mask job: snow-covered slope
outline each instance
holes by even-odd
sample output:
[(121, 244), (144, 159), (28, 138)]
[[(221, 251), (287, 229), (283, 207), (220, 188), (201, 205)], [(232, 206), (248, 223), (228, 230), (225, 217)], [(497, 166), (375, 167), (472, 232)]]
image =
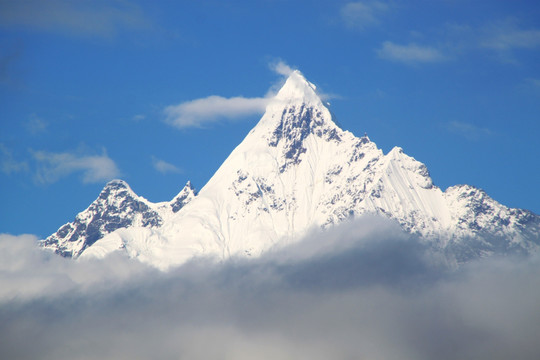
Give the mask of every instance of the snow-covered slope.
[[(225, 161), (196, 197), (190, 186), (168, 205), (150, 203), (126, 190), (127, 195), (109, 194), (105, 191), (119, 182), (110, 183), (91, 207), (77, 216), (76, 221), (63, 227), (44, 243), (64, 253), (85, 256), (103, 256), (115, 250), (127, 251), (129, 255), (162, 268), (182, 263), (194, 256), (207, 255), (225, 258), (232, 256), (257, 256), (276, 244), (286, 244), (297, 240), (312, 227), (327, 227), (358, 215), (375, 213), (394, 219), (407, 231), (431, 242), (434, 246), (452, 254), (459, 260), (503, 250), (528, 252), (537, 248), (540, 241), (540, 217), (524, 210), (509, 209), (497, 203), (480, 190), (467, 186), (453, 187), (444, 192), (434, 185), (425, 166), (396, 147), (386, 155), (366, 136), (359, 138), (335, 125), (329, 110), (317, 94), (315, 86), (307, 81), (300, 72), (294, 71), (268, 106), (263, 117)], [(79, 228), (90, 228), (93, 223), (84, 222), (92, 213), (99, 228), (100, 240), (88, 232), (82, 233)], [(115, 220), (118, 213), (122, 221), (113, 220), (110, 226), (96, 221), (103, 218), (99, 211), (108, 213)], [(123, 207), (118, 201), (126, 196), (130, 199)], [(102, 207), (103, 201), (112, 206)]]

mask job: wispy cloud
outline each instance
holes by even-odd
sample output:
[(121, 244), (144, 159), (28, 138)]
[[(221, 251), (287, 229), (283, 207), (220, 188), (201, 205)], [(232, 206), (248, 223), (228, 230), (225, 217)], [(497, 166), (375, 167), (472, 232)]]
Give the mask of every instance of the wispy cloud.
[(152, 157), (152, 161), (154, 168), (158, 171), (163, 174), (172, 173), (180, 173), (181, 171), (178, 167), (163, 160)]
[(442, 52), (436, 48), (427, 46), (422, 46), (412, 43), (405, 45), (400, 45), (386, 40), (382, 45), (382, 47), (376, 51), (379, 57), (385, 59), (409, 64), (438, 62), (446, 59)]
[(13, 68), (16, 66), (20, 59), (22, 54), (22, 46), (19, 42), (15, 44), (9, 44), (11, 45), (4, 44), (0, 48), (0, 83), (11, 83), (13, 80)]
[(527, 78), (520, 87), (525, 89), (529, 92), (531, 92), (537, 95), (540, 95), (540, 79), (538, 78)]
[(487, 128), (477, 126), (473, 124), (464, 122), (452, 121), (445, 124), (446, 129), (452, 132), (468, 139), (469, 140), (477, 140), (484, 136), (488, 136), (492, 135), (492, 131)]
[(525, 80), (527, 81), (526, 82), (536, 88), (540, 89), (540, 79), (534, 78), (529, 78)]
[(363, 30), (380, 22), (380, 18), (389, 8), (388, 4), (380, 1), (358, 1), (356, 2), (349, 2), (341, 7), (340, 12), (341, 17), (347, 26), (358, 29)]
[(48, 123), (43, 119), (35, 114), (32, 114), (29, 119), (25, 124), (27, 131), (34, 135), (45, 132), (48, 126)]
[(495, 24), (485, 27), (483, 32), (484, 37), (481, 41), (481, 46), (500, 51), (508, 51), (514, 49), (524, 48), (529, 49), (540, 47), (540, 29), (521, 29), (515, 21), (507, 21), (505, 22)]
[(104, 37), (110, 37), (115, 35), (121, 30), (125, 29), (146, 28), (149, 24), (142, 10), (139, 6), (128, 1), (80, 1), (58, 0), (43, 1), (37, 0), (26, 0), (22, 1), (0, 1), (0, 24), (4, 27), (24, 27), (44, 31), (50, 31), (70, 35), (78, 35)]
[(501, 61), (509, 63), (519, 63), (519, 59), (516, 54), (516, 50), (523, 49), (535, 49), (540, 48), (540, 29), (534, 28), (530, 28), (526, 29), (521, 26), (518, 21), (514, 19), (502, 21), (485, 26), (481, 29), (478, 43), (481, 48), (489, 49), (495, 51)]
[(227, 98), (213, 95), (205, 98), (188, 101), (177, 105), (172, 105), (165, 108), (166, 121), (171, 124), (179, 128), (196, 127), (201, 127), (207, 124), (223, 119), (233, 119), (250, 115), (263, 113), (269, 100), (268, 98), (255, 98), (237, 97)]
[(114, 161), (107, 155), (104, 149), (101, 155), (83, 155), (72, 153), (55, 153), (43, 151), (33, 151), (33, 156), (37, 163), (36, 180), (41, 183), (53, 183), (64, 177), (68, 176), (74, 173), (81, 173), (83, 183), (95, 183), (110, 180), (119, 176), (120, 172)]
[(519, 19), (513, 18), (509, 19), (494, 21), (476, 25), (453, 23), (443, 25), (436, 33), (438, 46), (429, 48), (439, 52), (438, 60), (447, 59), (478, 51), (495, 54), (498, 60), (507, 63), (519, 63), (519, 54), (516, 50), (532, 50), (540, 48), (540, 29), (537, 28), (525, 27)]
[[(273, 95), (273, 86), (268, 93), (263, 97), (246, 97), (240, 96), (228, 98), (220, 96), (214, 95), (204, 98), (187, 101), (176, 105), (167, 106), (164, 110), (166, 118), (166, 122), (179, 128), (200, 127), (225, 119), (232, 120), (252, 115), (263, 114)], [(278, 59), (269, 63), (269, 68), (277, 74), (285, 77), (290, 75), (294, 70), (283, 61)]]
[(136, 122), (141, 121), (146, 119), (146, 115), (142, 114), (137, 114), (132, 117), (132, 120)]
[(0, 143), (0, 169), (4, 174), (9, 175), (16, 173), (29, 171), (28, 163), (24, 161), (19, 161), (15, 160), (11, 150), (7, 148), (4, 144)]

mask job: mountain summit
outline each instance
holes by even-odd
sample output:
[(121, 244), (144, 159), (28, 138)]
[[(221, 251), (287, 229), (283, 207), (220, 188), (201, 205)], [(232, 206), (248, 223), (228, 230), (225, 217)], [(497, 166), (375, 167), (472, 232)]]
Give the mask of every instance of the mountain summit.
[(317, 93), (316, 88), (298, 71), (293, 71), (277, 94), (269, 103), (261, 120), (232, 152), (197, 195), (189, 183), (172, 202), (154, 204), (134, 194), (123, 181), (110, 182), (91, 206), (44, 241), (43, 245), (67, 256), (100, 257), (114, 251), (126, 251), (128, 255), (163, 269), (202, 255), (226, 258), (233, 256), (258, 256), (271, 247), (297, 241), (312, 227), (325, 228), (364, 214), (376, 214), (396, 220), (404, 230), (419, 237), (459, 262), (493, 253), (526, 253), (537, 250), (540, 244), (540, 217), (526, 210), (510, 209), (496, 202), (480, 190), (470, 186), (451, 187), (444, 192), (433, 184), (426, 166), (406, 154), (398, 146), (385, 155), (367, 136), (357, 137), (336, 125), (329, 110)]
[(284, 84), (275, 97), (274, 100), (288, 102), (299, 101), (303, 103), (309, 103), (318, 104), (322, 102), (316, 91), (316, 86), (308, 81), (306, 79), (300, 71), (294, 70), (289, 76)]

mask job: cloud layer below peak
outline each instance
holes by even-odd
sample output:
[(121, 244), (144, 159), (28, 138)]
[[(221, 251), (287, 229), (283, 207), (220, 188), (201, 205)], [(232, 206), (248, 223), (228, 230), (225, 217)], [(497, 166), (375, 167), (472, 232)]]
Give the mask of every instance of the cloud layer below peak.
[(398, 230), (396, 225), (381, 219), (361, 218), (325, 232), (312, 232), (302, 242), (252, 260), (233, 259), (220, 264), (200, 259), (163, 274), (119, 255), (91, 262), (67, 260), (35, 248), (35, 237), (0, 235), (0, 336), (3, 340), (0, 352), (2, 358), (70, 359), (75, 358), (127, 359), (132, 358), (262, 359), (397, 358), (408, 360), (472, 358), (479, 359), (539, 358), (540, 350), (536, 337), (540, 330), (540, 315), (537, 308), (540, 301), (540, 262), (538, 257), (527, 259), (491, 259), (469, 264), (457, 271), (449, 272), (418, 243)]

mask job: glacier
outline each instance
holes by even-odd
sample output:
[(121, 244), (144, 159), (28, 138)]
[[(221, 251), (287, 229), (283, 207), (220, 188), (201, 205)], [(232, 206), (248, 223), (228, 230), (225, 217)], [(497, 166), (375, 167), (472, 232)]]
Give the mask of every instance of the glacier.
[(490, 198), (483, 190), (467, 185), (457, 185), (443, 191), (434, 184), (425, 165), (404, 153), (403, 149), (396, 147), (385, 155), (368, 136), (357, 137), (336, 124), (327, 104), (320, 97), (315, 86), (297, 70), (290, 74), (284, 85), (268, 104), (264, 114), (258, 123), (232, 152), (198, 194), (189, 182), (171, 202), (153, 203), (135, 194), (123, 180), (114, 180), (106, 185), (96, 201), (53, 234), (41, 242), (42, 247), (51, 249), (64, 256), (76, 258), (103, 257), (113, 252), (122, 251), (132, 257), (161, 269), (179, 265), (197, 256), (207, 256), (222, 259), (233, 257), (256, 257), (273, 248), (296, 242), (313, 229), (325, 229), (366, 214), (372, 214), (393, 219), (407, 233), (450, 257), (458, 263), (493, 254), (526, 254), (537, 251), (540, 245), (540, 216), (526, 210), (509, 208)]

